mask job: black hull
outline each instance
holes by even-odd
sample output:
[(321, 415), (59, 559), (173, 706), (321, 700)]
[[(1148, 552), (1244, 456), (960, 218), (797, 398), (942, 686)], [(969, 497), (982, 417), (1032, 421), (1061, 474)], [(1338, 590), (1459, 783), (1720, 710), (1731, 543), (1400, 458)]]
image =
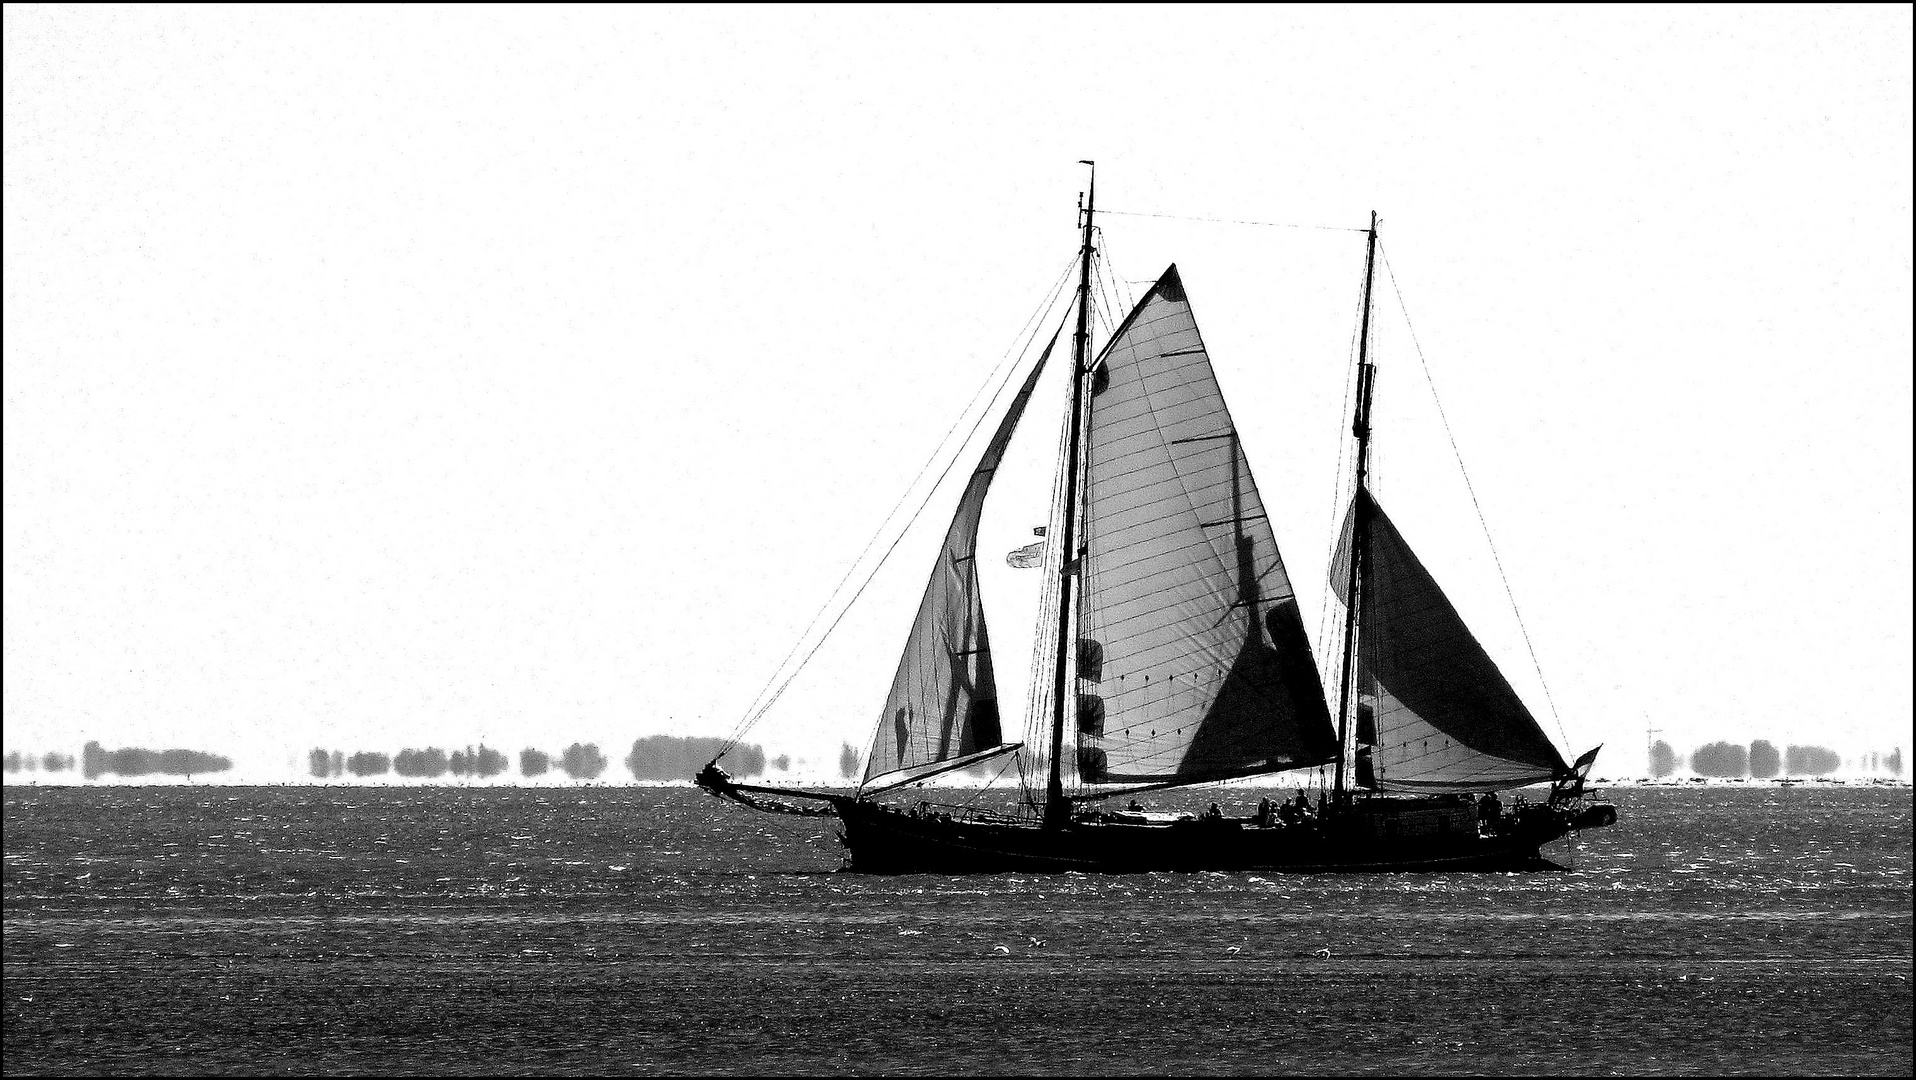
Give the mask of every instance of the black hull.
[(1047, 830), (1031, 824), (964, 821), (910, 815), (873, 802), (844, 798), (834, 799), (852, 871), (879, 874), (1057, 873), (1064, 872), (1108, 873), (1242, 871), (1301, 873), (1462, 871), (1501, 872), (1562, 869), (1541, 855), (1541, 846), (1572, 832), (1572, 818), (1556, 813), (1532, 815), (1529, 820), (1510, 822), (1499, 835), (1481, 835), (1474, 829), (1414, 836), (1387, 836), (1384, 815), (1356, 813), (1318, 825), (1262, 827), (1243, 820), (1195, 820), (1156, 824), (1080, 820), (1063, 829)]

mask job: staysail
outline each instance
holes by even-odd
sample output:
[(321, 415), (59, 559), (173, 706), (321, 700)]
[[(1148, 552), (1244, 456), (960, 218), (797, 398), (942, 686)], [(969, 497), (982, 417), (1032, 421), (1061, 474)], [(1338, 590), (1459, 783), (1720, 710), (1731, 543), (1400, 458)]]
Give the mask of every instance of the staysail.
[(875, 734), (861, 788), (896, 786), (1014, 750), (1021, 744), (1004, 742), (991, 654), (979, 586), (976, 555), (978, 529), (990, 484), (1057, 339), (1054, 335), (1020, 388), (975, 468), (959, 502), (914, 621)]
[(1465, 791), (1496, 790), (1549, 780), (1567, 767), (1558, 751), (1369, 491), (1360, 489), (1347, 516), (1331, 579), (1341, 601), (1349, 603), (1350, 553), (1359, 520), (1366, 539), (1358, 629), (1356, 689), (1360, 784), (1383, 790)]
[(1192, 783), (1332, 761), (1337, 741), (1297, 604), (1262, 503), (1174, 265), (1142, 299), (1108, 344), (1091, 374), (1078, 649), (1077, 756), (1079, 779), (1087, 783)]

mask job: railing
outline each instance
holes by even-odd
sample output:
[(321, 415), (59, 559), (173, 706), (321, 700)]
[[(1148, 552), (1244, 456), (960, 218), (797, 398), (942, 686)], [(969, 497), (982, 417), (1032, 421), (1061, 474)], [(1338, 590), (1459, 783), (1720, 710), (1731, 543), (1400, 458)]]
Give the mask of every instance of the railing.
[(1007, 825), (1029, 824), (1037, 820), (1037, 816), (1023, 809), (1008, 811), (963, 804), (936, 803), (925, 800), (920, 800), (908, 808), (900, 811), (911, 817)]

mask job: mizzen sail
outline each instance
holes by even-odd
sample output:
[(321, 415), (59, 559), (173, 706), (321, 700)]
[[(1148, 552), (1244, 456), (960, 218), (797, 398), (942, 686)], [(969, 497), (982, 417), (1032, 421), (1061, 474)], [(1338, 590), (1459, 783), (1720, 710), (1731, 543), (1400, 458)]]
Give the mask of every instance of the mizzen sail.
[(1496, 790), (1549, 780), (1567, 767), (1558, 751), (1369, 491), (1360, 489), (1346, 520), (1332, 579), (1340, 600), (1349, 604), (1350, 556), (1359, 516), (1366, 541), (1362, 576), (1355, 687), (1360, 784), (1383, 790)]
[(1172, 266), (1139, 303), (1109, 343), (1091, 375), (1078, 656), (1077, 769), (1083, 782), (1189, 783), (1323, 763), (1336, 757), (1335, 735), (1291, 583), (1176, 269)]
[(986, 493), (1056, 341), (1054, 336), (1021, 386), (975, 468), (959, 502), (914, 621), (879, 722), (861, 787), (890, 786), (960, 767), (1015, 749), (1019, 744), (1004, 742), (993, 666), (977, 571), (977, 536)]

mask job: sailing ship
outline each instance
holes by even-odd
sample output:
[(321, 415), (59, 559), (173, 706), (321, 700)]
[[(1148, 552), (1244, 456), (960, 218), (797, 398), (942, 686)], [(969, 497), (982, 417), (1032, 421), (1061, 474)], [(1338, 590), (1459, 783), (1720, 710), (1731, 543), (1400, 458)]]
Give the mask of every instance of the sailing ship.
[[(978, 532), (986, 494), (1060, 335), (1054, 335), (1010, 402), (964, 488), (910, 630), (857, 786), (850, 794), (736, 782), (715, 758), (695, 779), (707, 791), (764, 811), (837, 816), (852, 870), (872, 873), (1507, 870), (1551, 868), (1541, 848), (1577, 830), (1614, 824), (1615, 808), (1587, 797), (1594, 749), (1568, 764), (1469, 629), (1368, 485), (1375, 367), (1368, 356), (1377, 235), (1373, 213), (1367, 240), (1354, 415), (1355, 483), (1331, 575), (1344, 612), (1334, 711), (1320, 676), (1292, 584), (1175, 264), (1156, 280), (1094, 356), (1089, 348), (1096, 175), (1082, 200), (1069, 405), (1046, 547), (1045, 621), (1036, 650), (1048, 701), (1033, 719), (1037, 739), (1011, 741), (1004, 730), (977, 568)], [(1246, 817), (1154, 813), (1100, 808), (1113, 798), (1330, 765), (1335, 776), (1313, 808), (1305, 798)], [(1019, 812), (892, 805), (880, 796), (1006, 755), (1016, 755), (1026, 793)], [(1546, 782), (1549, 795), (1504, 809), (1495, 793)]]

